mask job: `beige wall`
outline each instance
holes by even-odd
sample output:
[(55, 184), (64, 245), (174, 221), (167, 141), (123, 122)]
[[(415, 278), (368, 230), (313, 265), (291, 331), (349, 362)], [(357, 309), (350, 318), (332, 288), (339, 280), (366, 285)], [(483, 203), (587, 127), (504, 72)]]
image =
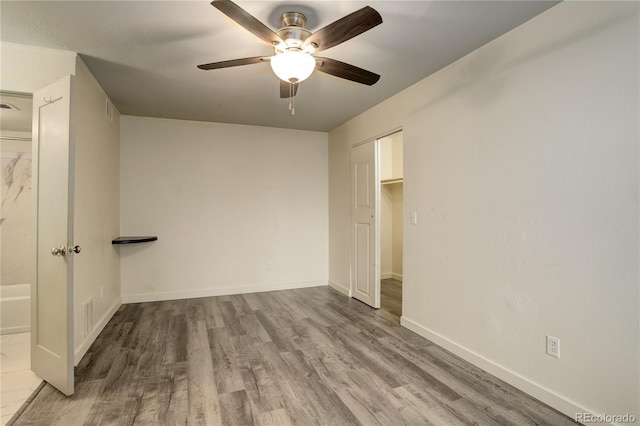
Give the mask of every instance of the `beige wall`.
[(126, 116), (122, 118), (121, 141), (121, 229), (122, 235), (158, 235), (159, 241), (133, 246), (121, 246), (123, 298), (127, 302), (195, 297), (320, 285), (327, 285), (328, 224), (327, 219), (327, 137), (326, 133), (300, 131), (260, 127), (133, 117)]
[(392, 205), (391, 246), (392, 250), (391, 261), (391, 277), (398, 280), (403, 280), (403, 223), (404, 219), (403, 208), (403, 184), (401, 183), (390, 184), (390, 191), (393, 202)]
[(380, 273), (381, 279), (391, 278), (392, 271), (393, 253), (393, 197), (390, 185), (381, 185), (380, 188)]
[(403, 179), (403, 136), (401, 131), (388, 136), (383, 137), (378, 140), (379, 148), (380, 180), (382, 181), (394, 179)]
[(381, 279), (394, 278), (392, 279), (402, 280), (403, 245), (403, 184), (400, 182), (397, 183), (381, 185), (380, 198), (380, 214), (381, 218), (380, 225), (380, 269)]
[[(76, 73), (75, 177), (74, 224), (75, 243), (81, 245), (83, 251), (74, 259), (74, 347), (76, 364), (120, 305), (120, 261), (118, 253), (110, 241), (118, 236), (120, 227), (119, 183), (120, 115), (114, 108), (112, 121), (107, 118), (105, 112), (107, 96), (82, 60), (78, 59)], [(82, 317), (82, 304), (89, 299), (93, 300), (93, 327), (83, 336)]]
[(4, 42), (0, 42), (0, 89), (4, 91), (10, 91), (30, 94), (68, 75), (75, 75), (76, 59), (77, 54), (73, 52), (42, 48)]
[[(403, 324), (573, 417), (579, 411), (639, 415), (638, 156), (639, 76), (638, 2), (564, 2), (329, 133), (330, 189), (330, 282), (349, 288), (349, 145), (377, 137), (401, 126), (404, 131), (404, 188), (405, 224), (412, 210), (418, 213), (418, 225), (405, 225)], [(545, 355), (545, 337), (548, 333), (561, 339), (561, 359)]]

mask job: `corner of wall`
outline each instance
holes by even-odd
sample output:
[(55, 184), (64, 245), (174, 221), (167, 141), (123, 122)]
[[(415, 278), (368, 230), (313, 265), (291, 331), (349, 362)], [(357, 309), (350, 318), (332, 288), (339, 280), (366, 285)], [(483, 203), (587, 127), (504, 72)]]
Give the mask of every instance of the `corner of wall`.
[(115, 302), (100, 319), (91, 332), (85, 338), (74, 350), (74, 366), (77, 366), (86, 353), (110, 320), (123, 303), (120, 297)]
[(585, 408), (563, 396), (562, 396), (543, 386), (530, 380), (479, 354), (425, 327), (403, 315), (400, 319), (401, 325), (430, 341), (489, 373), (547, 404), (573, 419), (577, 413), (595, 413), (596, 411)]
[(341, 293), (349, 297), (352, 297), (352, 293), (350, 289), (350, 288), (347, 287), (334, 281), (329, 280), (331, 281), (328, 282), (328, 286)]

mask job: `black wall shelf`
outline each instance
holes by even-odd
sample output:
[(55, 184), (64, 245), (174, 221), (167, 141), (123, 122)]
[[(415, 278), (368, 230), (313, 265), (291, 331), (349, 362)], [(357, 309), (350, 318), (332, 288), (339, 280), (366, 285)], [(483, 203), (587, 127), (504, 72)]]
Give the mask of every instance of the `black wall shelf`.
[(133, 244), (149, 242), (158, 240), (158, 236), (122, 236), (112, 240), (112, 244), (116, 245), (123, 244)]

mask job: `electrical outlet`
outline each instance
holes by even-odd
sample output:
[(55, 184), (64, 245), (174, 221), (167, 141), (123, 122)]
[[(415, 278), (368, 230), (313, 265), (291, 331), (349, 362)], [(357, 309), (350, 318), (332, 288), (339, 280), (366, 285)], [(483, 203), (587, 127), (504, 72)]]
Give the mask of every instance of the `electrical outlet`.
[(560, 358), (560, 342), (559, 338), (548, 335), (546, 337), (546, 353), (551, 356), (556, 358)]
[(268, 271), (272, 271), (273, 269), (273, 264), (272, 262), (268, 262), (267, 265), (267, 269)]

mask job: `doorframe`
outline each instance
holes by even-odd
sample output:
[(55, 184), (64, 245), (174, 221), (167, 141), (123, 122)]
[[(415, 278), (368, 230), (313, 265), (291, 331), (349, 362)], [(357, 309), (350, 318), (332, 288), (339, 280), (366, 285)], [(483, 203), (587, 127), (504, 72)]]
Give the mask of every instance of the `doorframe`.
[[(378, 280), (380, 280), (380, 258), (381, 248), (380, 235), (381, 231), (380, 212), (381, 183), (379, 178), (380, 166), (380, 147), (379, 140), (399, 132), (403, 132), (403, 126), (398, 126), (391, 130), (380, 133), (377, 135), (358, 142), (354, 143), (349, 146), (349, 156), (351, 156), (351, 150), (356, 147), (374, 141), (375, 162), (376, 174), (377, 178), (375, 184), (375, 213), (374, 227), (376, 252), (375, 269), (375, 274)], [(354, 263), (353, 254), (353, 247), (351, 246), (350, 251), (349, 291), (349, 297), (353, 298), (354, 291), (353, 272)], [(381, 295), (381, 286), (377, 284), (375, 297), (379, 302)], [(351, 197), (353, 196), (350, 189), (349, 210), (349, 216), (350, 228), (352, 223), (351, 210)], [(403, 264), (404, 262), (405, 247), (403, 238)], [(403, 145), (403, 161), (404, 159), (404, 143)], [(351, 179), (351, 169), (348, 177)], [(353, 244), (353, 241), (350, 237), (350, 243)], [(350, 180), (349, 185), (352, 185)]]

